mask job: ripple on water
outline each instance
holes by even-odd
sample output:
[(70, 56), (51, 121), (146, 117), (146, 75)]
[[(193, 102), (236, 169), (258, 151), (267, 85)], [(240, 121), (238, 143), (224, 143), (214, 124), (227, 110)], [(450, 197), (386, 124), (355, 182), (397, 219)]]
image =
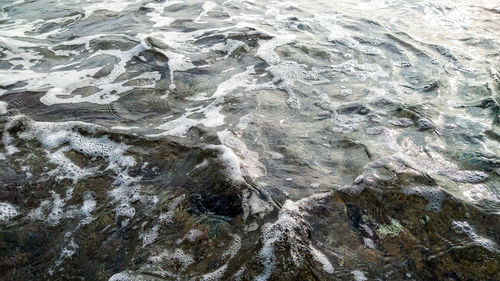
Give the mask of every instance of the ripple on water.
[(497, 95), (499, 79), (497, 57), (500, 16), (497, 8), (484, 1), (292, 1), (200, 1), (87, 0), (73, 3), (42, 1), (9, 1), (0, 5), (0, 225), (5, 259), (0, 258), (1, 275), (13, 280), (81, 278), (92, 280), (289, 280), (364, 280), (381, 278), (428, 280), (454, 279), (499, 279), (499, 140)]

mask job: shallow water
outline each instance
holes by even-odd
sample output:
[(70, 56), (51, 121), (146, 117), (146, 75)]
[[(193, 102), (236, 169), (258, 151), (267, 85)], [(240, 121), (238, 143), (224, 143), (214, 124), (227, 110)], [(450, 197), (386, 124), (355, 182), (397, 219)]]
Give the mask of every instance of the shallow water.
[(8, 0), (0, 2), (0, 280), (500, 280), (500, 36), (500, 7), (498, 1), (380, 1), (201, 1), (91, 0), (86, 1)]

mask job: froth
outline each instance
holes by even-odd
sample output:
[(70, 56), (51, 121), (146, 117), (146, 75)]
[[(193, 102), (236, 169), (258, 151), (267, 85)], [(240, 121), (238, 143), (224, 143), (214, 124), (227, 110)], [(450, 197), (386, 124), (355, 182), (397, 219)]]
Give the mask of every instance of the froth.
[(206, 281), (215, 281), (219, 280), (223, 277), (225, 272), (227, 269), (227, 264), (226, 264), (214, 271), (206, 274), (201, 277), (201, 280)]
[(0, 101), (0, 115), (3, 115), (7, 114), (7, 110), (8, 104), (6, 102)]
[(355, 271), (351, 271), (351, 273), (353, 276), (355, 281), (365, 281), (369, 279), (367, 278), (366, 278), (363, 272), (359, 270), (353, 270)]
[(423, 197), (427, 199), (429, 202), (426, 209), (435, 212), (439, 212), (441, 209), (441, 204), (443, 200), (444, 196), (444, 195), (440, 189), (434, 187), (422, 186), (415, 186), (413, 187), (406, 187), (402, 188), (402, 190), (405, 194), (412, 195), (418, 195)]
[(485, 237), (481, 236), (477, 234), (475, 229), (466, 221), (453, 221), (452, 223), (452, 227), (456, 230), (465, 234), (469, 237), (475, 245), (482, 247), (492, 252), (498, 253), (500, 251), (496, 243), (493, 241)]
[[(316, 194), (298, 201), (286, 200), (281, 209), (277, 220), (273, 223), (269, 223), (263, 226), (262, 231), (262, 247), (259, 252), (264, 269), (255, 279), (259, 281), (267, 280), (271, 275), (276, 265), (275, 246), (279, 243), (287, 243), (291, 247), (290, 254), (295, 264), (299, 266), (301, 254), (299, 250), (299, 246), (304, 236), (307, 236), (307, 231), (308, 227), (304, 217), (307, 213), (306, 211), (310, 203), (330, 195), (330, 193), (324, 193), (320, 194)], [(333, 267), (329, 262), (325, 255), (315, 248), (309, 248), (309, 252), (313, 255), (315, 259), (322, 264), (324, 270), (327, 272), (333, 271)]]
[(323, 268), (326, 272), (331, 274), (334, 273), (334, 269), (332, 265), (326, 256), (321, 252), (315, 248), (311, 245), (309, 245), (311, 253), (314, 259), (318, 262), (322, 264)]
[[(70, 179), (75, 183), (84, 177), (109, 171), (114, 176), (113, 189), (108, 192), (112, 199), (112, 203), (116, 203), (115, 211), (117, 217), (132, 218), (135, 214), (135, 209), (131, 204), (138, 201), (147, 199), (139, 194), (141, 188), (137, 183), (140, 178), (129, 176), (128, 170), (136, 165), (134, 157), (125, 155), (129, 147), (125, 144), (113, 141), (107, 136), (93, 136), (105, 132), (104, 128), (94, 125), (81, 122), (36, 122), (24, 116), (20, 115), (12, 117), (7, 125), (7, 129), (14, 127), (20, 123), (24, 125), (24, 130), (16, 135), (25, 141), (36, 140), (46, 149), (46, 154), (49, 161), (56, 164), (56, 168), (48, 173), (59, 180)], [(102, 158), (108, 164), (103, 171), (98, 166), (81, 168), (65, 155), (69, 151), (74, 151), (93, 158)], [(58, 208), (63, 206), (67, 199), (61, 200), (57, 194), (53, 195), (53, 201), (54, 209), (49, 217), (41, 219), (53, 224), (58, 224), (60, 218), (56, 214), (61, 213)], [(36, 213), (50, 207), (50, 202), (43, 201)]]
[(166, 261), (172, 261), (172, 260), (180, 262), (183, 270), (195, 262), (194, 258), (190, 255), (185, 253), (182, 249), (176, 249), (175, 251), (165, 250), (160, 253), (160, 254), (150, 257), (149, 260), (151, 263), (156, 264)]
[[(190, 128), (200, 124), (209, 127), (216, 127), (224, 125), (224, 116), (221, 112), (225, 96), (229, 95), (239, 89), (242, 91), (249, 91), (273, 87), (269, 84), (257, 85), (256, 80), (252, 75), (256, 73), (252, 65), (244, 71), (235, 75), (218, 85), (217, 88), (210, 98), (214, 100), (204, 107), (189, 108), (185, 110), (185, 113), (175, 119), (156, 127), (156, 129), (162, 130), (166, 132), (159, 134), (161, 135), (184, 136)], [(202, 119), (196, 119), (190, 118), (191, 116), (200, 113), (206, 117)]]
[(185, 198), (185, 195), (181, 195), (173, 200), (171, 204), (168, 207), (168, 211), (160, 214), (158, 218), (158, 223), (153, 226), (150, 230), (141, 234), (140, 237), (142, 240), (142, 246), (143, 248), (155, 242), (155, 241), (159, 235), (159, 231), (162, 226), (166, 226), (170, 224), (173, 220), (175, 213), (176, 208), (180, 205)]
[(15, 217), (19, 214), (15, 207), (9, 203), (5, 202), (0, 202), (0, 222), (6, 222)]

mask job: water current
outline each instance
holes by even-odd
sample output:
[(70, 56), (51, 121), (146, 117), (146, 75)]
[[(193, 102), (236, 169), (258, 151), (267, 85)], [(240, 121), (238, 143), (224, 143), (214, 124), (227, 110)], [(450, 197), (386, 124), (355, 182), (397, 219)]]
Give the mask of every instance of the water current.
[(0, 0), (0, 280), (107, 280), (112, 281), (221, 280), (500, 280), (500, 3), (496, 0), (357, 0), (297, 0), (293, 1), (235, 0)]

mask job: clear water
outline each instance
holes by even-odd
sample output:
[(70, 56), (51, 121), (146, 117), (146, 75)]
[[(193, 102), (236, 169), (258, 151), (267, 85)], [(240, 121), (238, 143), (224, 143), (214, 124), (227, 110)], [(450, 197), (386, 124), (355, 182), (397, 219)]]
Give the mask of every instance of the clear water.
[(2, 0), (0, 10), (0, 280), (496, 280), (500, 280), (500, 103), (500, 5), (498, 1), (381, 1), (200, 1), (92, 0), (86, 1)]

